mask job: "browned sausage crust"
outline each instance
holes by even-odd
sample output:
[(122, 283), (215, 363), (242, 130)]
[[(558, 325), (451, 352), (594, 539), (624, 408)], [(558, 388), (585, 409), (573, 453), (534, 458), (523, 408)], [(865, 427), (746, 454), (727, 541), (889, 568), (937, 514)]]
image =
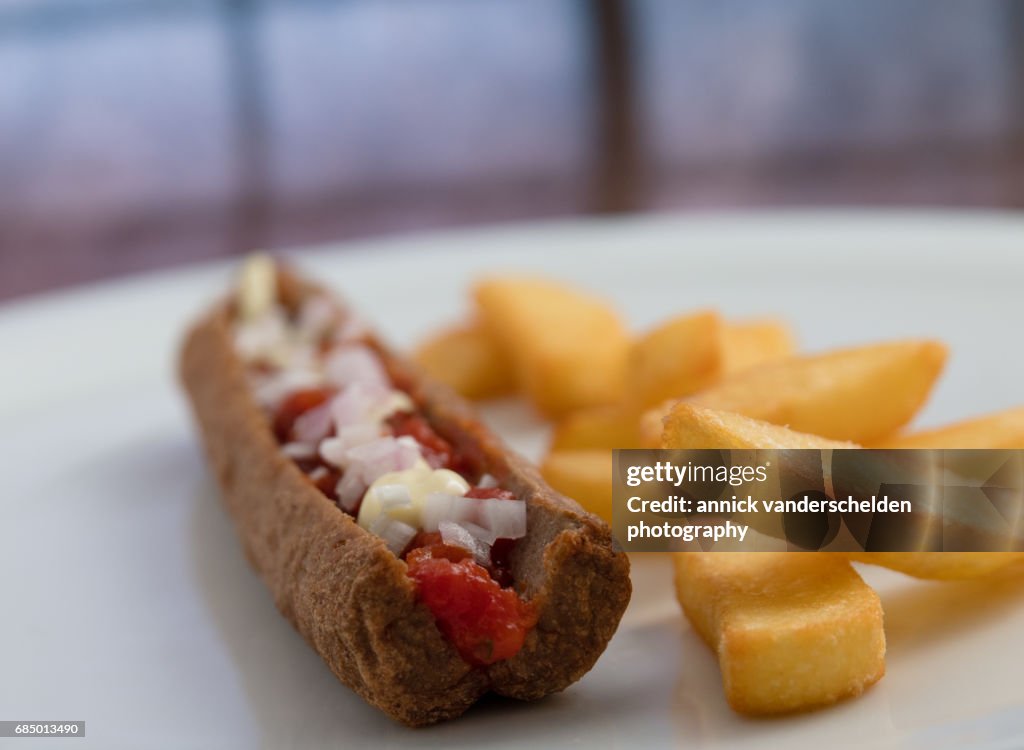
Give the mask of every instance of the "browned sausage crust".
[[(515, 454), (475, 419), (469, 406), (446, 387), (427, 381), (413, 365), (374, 343), (397, 386), (407, 391), (440, 435), (481, 460), (486, 470), (527, 502), (528, 534), (517, 545), (511, 561), (517, 592), (537, 604), (539, 620), (516, 657), (484, 667), (470, 667), (440, 634), (430, 611), (416, 600), (414, 582), (407, 576), (405, 563), (328, 499), (279, 448), (265, 416), (249, 388), (243, 363), (234, 351), (229, 304), (220, 305), (190, 331), (181, 356), (180, 370), (211, 464), (249, 560), (271, 590), (277, 606), (341, 680), (369, 702), (409, 726), (421, 726), (458, 716), (488, 690), (518, 699), (535, 699), (566, 688), (591, 668), (613, 634), (630, 597), (629, 564), (604, 522), (550, 489), (527, 462)], [(283, 272), (278, 280), (286, 303), (317, 289)]]

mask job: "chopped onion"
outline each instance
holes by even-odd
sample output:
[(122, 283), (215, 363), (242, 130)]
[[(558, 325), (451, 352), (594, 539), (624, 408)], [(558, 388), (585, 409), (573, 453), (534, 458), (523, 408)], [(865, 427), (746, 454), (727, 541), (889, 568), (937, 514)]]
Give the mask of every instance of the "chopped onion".
[(498, 536), (488, 529), (471, 522), (463, 521), (460, 525), (468, 531), (476, 539), (488, 545), (493, 545)]
[(289, 368), (276, 371), (269, 375), (261, 376), (254, 380), (254, 390), (257, 400), (266, 408), (275, 411), (287, 396), (296, 391), (320, 386), (323, 382), (323, 376), (315, 370)]
[(498, 480), (493, 475), (486, 473), (478, 480), (477, 486), (484, 489), (498, 488), (499, 484)]
[(440, 522), (452, 519), (452, 510), (457, 496), (446, 493), (437, 492), (428, 494), (425, 498), (421, 514), (423, 531), (436, 532)]
[(308, 340), (318, 340), (336, 324), (341, 314), (341, 310), (332, 298), (324, 294), (319, 294), (306, 298), (303, 302), (299, 310), (297, 326), (301, 336)]
[(277, 305), (236, 328), (234, 338), (235, 349), (244, 360), (249, 361), (268, 359), (278, 363), (281, 359), (280, 355), (287, 349), (289, 341), (289, 325), (284, 310)]
[(390, 460), (397, 451), (399, 447), (395, 438), (391, 436), (383, 436), (372, 441), (355, 446), (349, 449), (349, 460), (356, 462), (372, 462), (386, 458)]
[(336, 330), (334, 334), (334, 340), (340, 343), (344, 343), (356, 341), (365, 337), (369, 332), (369, 328), (366, 322), (348, 310), (347, 314), (341, 324)]
[(525, 502), (517, 500), (499, 499), (480, 499), (480, 517), (484, 526), (498, 538), (511, 539), (517, 539), (526, 535), (527, 517)]
[(317, 451), (315, 446), (301, 442), (290, 442), (282, 445), (281, 450), (284, 455), (290, 458), (297, 460), (311, 459), (316, 457)]
[(315, 446), (330, 434), (332, 426), (332, 418), (330, 409), (328, 404), (322, 404), (303, 413), (296, 419), (293, 427), (296, 441), (307, 444), (314, 448), (315, 456)]
[(326, 477), (330, 471), (326, 467), (318, 466), (309, 473), (309, 479), (315, 483)]
[(329, 354), (325, 362), (325, 370), (327, 378), (330, 382), (340, 387), (348, 386), (357, 383), (364, 384), (378, 384), (386, 388), (390, 388), (390, 381), (380, 359), (374, 352), (364, 345), (354, 344), (342, 347)]
[(324, 461), (340, 468), (345, 466), (348, 448), (340, 438), (335, 437), (325, 439), (320, 443), (319, 452)]
[(337, 431), (337, 437), (349, 448), (353, 448), (359, 445), (370, 442), (382, 436), (382, 428), (378, 425), (367, 423), (360, 423), (346, 426)]
[[(428, 494), (424, 500), (422, 512), (422, 523), (424, 531), (433, 532), (439, 530), (439, 524), (444, 521), (448, 521), (460, 524), (476, 521), (479, 500), (474, 498), (467, 498), (453, 492), (438, 492)], [(457, 487), (457, 491), (461, 493), (461, 489)]]
[(421, 448), (420, 444), (412, 436), (400, 436), (395, 441), (398, 446), (396, 471), (404, 470), (414, 467), (418, 461), (423, 460)]
[(323, 382), (323, 376), (322, 359), (318, 350), (309, 344), (301, 343), (295, 343), (288, 352), (289, 359), (287, 366), (294, 369), (305, 370), (315, 372), (321, 377), (321, 382)]
[(355, 382), (344, 388), (331, 402), (331, 410), (336, 425), (340, 428), (354, 424), (371, 423), (378, 425), (393, 414), (413, 409), (414, 405), (408, 394), (378, 382)]
[(388, 387), (379, 383), (352, 383), (331, 400), (331, 410), (336, 424), (340, 427), (370, 421), (369, 417), (377, 404), (388, 397), (391, 391)]
[(350, 425), (339, 430), (336, 436), (324, 439), (320, 444), (320, 455), (325, 461), (339, 467), (346, 467), (349, 462), (348, 454), (350, 449), (372, 442), (381, 437), (379, 426), (367, 423)]
[(341, 508), (347, 512), (351, 513), (355, 513), (366, 491), (368, 486), (356, 472), (346, 471), (336, 486), (336, 493), (338, 497), (338, 503)]
[(411, 399), (406, 393), (396, 390), (392, 390), (386, 398), (379, 401), (374, 405), (368, 417), (371, 420), (375, 422), (382, 422), (397, 413), (402, 412), (411, 411), (416, 407)]
[(397, 438), (386, 436), (347, 450), (346, 458), (350, 471), (358, 472), (365, 484), (370, 485), (379, 477), (388, 473), (412, 468), (422, 457), (419, 445), (413, 438), (406, 436)]
[(380, 514), (370, 525), (368, 530), (380, 537), (395, 555), (399, 555), (418, 532), (415, 528), (386, 514)]
[(482, 565), (487, 565), (490, 561), (490, 546), (472, 535), (467, 529), (455, 523), (448, 521), (442, 521), (438, 526), (444, 543), (464, 548), (472, 553), (475, 560)]

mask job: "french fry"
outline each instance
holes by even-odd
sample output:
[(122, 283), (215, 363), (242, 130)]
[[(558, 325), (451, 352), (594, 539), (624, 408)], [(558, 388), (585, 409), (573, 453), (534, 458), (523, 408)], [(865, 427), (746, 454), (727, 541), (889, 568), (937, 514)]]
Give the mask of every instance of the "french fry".
[[(876, 447), (885, 448), (938, 449), (1024, 448), (1024, 406), (933, 429), (882, 440)], [(1024, 553), (1008, 552), (984, 552), (970, 553), (948, 552), (872, 552), (851, 554), (851, 558), (868, 564), (879, 565), (919, 578), (942, 580), (957, 580), (988, 575), (1024, 559)]]
[[(855, 444), (830, 441), (738, 415), (705, 409), (681, 402), (676, 404), (664, 422), (663, 446), (686, 449), (709, 448), (751, 449), (856, 448)], [(893, 569), (921, 578), (955, 580), (986, 575), (1024, 558), (1024, 553), (878, 552), (846, 553), (850, 559)]]
[(462, 395), (471, 399), (485, 399), (514, 393), (515, 379), (511, 364), (494, 340), (483, 327), (475, 322), (442, 330), (420, 345), (413, 357), (433, 378), (445, 383)]
[(591, 449), (589, 450), (560, 450), (550, 452), (540, 467), (542, 476), (556, 490), (580, 503), (585, 509), (602, 517), (610, 524), (612, 520), (612, 454), (611, 450)]
[(724, 326), (722, 331), (723, 367), (723, 374), (735, 374), (759, 365), (780, 360), (793, 355), (796, 350), (796, 342), (791, 328), (783, 321), (772, 319), (757, 319), (730, 323)]
[[(687, 449), (714, 448), (742, 449), (857, 448), (855, 444), (830, 441), (738, 415), (706, 409), (681, 402), (674, 406), (665, 421), (661, 447)], [(942, 580), (955, 580), (984, 576), (1024, 559), (1024, 553), (1000, 552), (957, 553), (951, 552), (860, 552), (856, 553), (837, 553), (859, 562), (886, 567), (918, 578)]]
[(644, 448), (657, 448), (661, 446), (664, 424), (664, 420), (680, 399), (670, 399), (643, 412), (640, 417), (638, 425), (639, 439), (640, 446)]
[(554, 429), (551, 446), (552, 450), (583, 449), (597, 448), (606, 449), (639, 447), (639, 417), (633, 409), (625, 406), (614, 405), (595, 407), (574, 412), (557, 423)]
[[(718, 656), (726, 698), (735, 711), (750, 714), (774, 714), (812, 709), (857, 695), (883, 677), (885, 646), (882, 609), (877, 594), (864, 582), (844, 557), (828, 553), (679, 553), (674, 556), (677, 596), (689, 621)], [(681, 402), (674, 406), (665, 422), (662, 444), (663, 448), (835, 448), (854, 447), (736, 415), (712, 411)]]
[(925, 401), (946, 359), (946, 347), (939, 342), (911, 340), (839, 350), (820, 355), (797, 357), (776, 364), (753, 368), (731, 377), (691, 397), (688, 401), (699, 406), (734, 412), (826, 438), (864, 443), (879, 440), (908, 422)]
[(629, 397), (641, 409), (657, 404), (669, 398), (678, 398), (697, 391), (716, 381), (723, 373), (723, 323), (715, 311), (703, 311), (672, 318), (639, 338), (632, 346), (628, 367)]
[[(795, 349), (795, 339), (789, 327), (784, 322), (772, 319), (756, 319), (726, 324), (720, 327), (722, 352), (720, 369), (723, 376), (733, 375), (756, 366), (787, 359)], [(687, 394), (679, 393), (668, 397), (656, 405), (650, 405), (637, 417), (638, 446), (648, 448), (660, 446), (663, 419), (675, 403)]]
[(1024, 560), (1024, 553), (1007, 552), (862, 552), (860, 553), (847, 553), (847, 557), (856, 561), (885, 567), (917, 578), (937, 580), (958, 580), (986, 576), (1010, 565)]
[(824, 706), (859, 694), (882, 677), (885, 673), (883, 615), (879, 598), (844, 558), (826, 553), (678, 553), (674, 555), (677, 596), (686, 615), (698, 633), (718, 656), (726, 698), (735, 711), (757, 715), (793, 712)]
[(482, 281), (475, 286), (474, 295), (484, 327), (511, 359), (520, 387), (538, 409), (549, 416), (561, 415), (576, 409), (616, 402), (622, 397), (630, 342), (624, 326), (613, 309), (601, 300), (567, 286), (536, 278), (501, 278)]
[(738, 414), (699, 407), (685, 402), (677, 402), (664, 420), (661, 447), (665, 448), (688, 449), (720, 448), (733, 449), (799, 449), (856, 448), (855, 443), (832, 441), (766, 422), (752, 419)]
[(959, 449), (992, 448), (1019, 449), (1024, 448), (1024, 406), (953, 424), (935, 429), (891, 437), (881, 441), (874, 447), (885, 448), (908, 448), (923, 449), (936, 448)]

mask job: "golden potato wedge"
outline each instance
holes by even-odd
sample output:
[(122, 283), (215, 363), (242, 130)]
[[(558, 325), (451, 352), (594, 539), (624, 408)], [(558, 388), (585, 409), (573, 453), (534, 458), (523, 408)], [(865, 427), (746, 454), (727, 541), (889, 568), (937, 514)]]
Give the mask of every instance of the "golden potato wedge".
[[(734, 414), (705, 409), (681, 402), (674, 406), (665, 421), (661, 447), (685, 449), (716, 448), (738, 449), (857, 448), (856, 444), (831, 441)], [(1024, 559), (1024, 553), (981, 552), (977, 553), (931, 552), (861, 552), (845, 554), (849, 559), (889, 568), (920, 578), (943, 580), (955, 580), (983, 576)]]
[(432, 377), (447, 384), (460, 394), (471, 399), (485, 399), (514, 393), (515, 387), (515, 378), (511, 363), (492, 336), (476, 321), (442, 330), (421, 344), (414, 353), (414, 359)]
[(753, 368), (728, 378), (688, 399), (694, 405), (734, 412), (826, 438), (864, 443), (879, 440), (908, 422), (925, 401), (944, 364), (947, 350), (943, 343), (927, 340), (911, 340), (838, 350), (820, 355), (797, 357), (776, 364)]
[(554, 489), (575, 500), (587, 510), (600, 516), (610, 524), (612, 523), (612, 454), (610, 450), (591, 449), (587, 450), (560, 450), (550, 452), (541, 465), (540, 470), (543, 477)]
[(824, 706), (859, 694), (882, 677), (885, 673), (883, 614), (879, 598), (843, 557), (825, 553), (678, 553), (674, 555), (677, 597), (687, 617), (698, 633), (718, 656), (726, 698), (735, 711), (757, 715), (793, 712)]
[(622, 397), (630, 342), (624, 326), (613, 309), (602, 300), (564, 285), (541, 279), (520, 277), (484, 280), (475, 285), (474, 294), (481, 319), (485, 327), (511, 359), (520, 387), (538, 409), (549, 416), (558, 416), (576, 409), (616, 402)]
[(980, 577), (993, 573), (1010, 565), (1024, 560), (1024, 553), (1010, 552), (864, 552), (846, 554), (850, 559), (895, 570), (918, 578), (938, 580), (957, 580)]
[(793, 355), (797, 349), (795, 337), (789, 325), (782, 321), (774, 319), (755, 319), (746, 321), (732, 322), (725, 325), (722, 330), (723, 374), (734, 374), (755, 366), (784, 359)]
[(672, 318), (639, 338), (632, 346), (628, 368), (629, 398), (639, 408), (646, 408), (673, 397), (678, 398), (699, 390), (716, 381), (721, 375), (723, 368), (723, 323), (715, 311), (702, 311)]
[(964, 449), (991, 448), (1020, 449), (1024, 448), (1024, 406), (995, 413), (930, 430), (890, 437), (881, 441), (873, 447), (927, 449), (933, 448)]
[(641, 414), (638, 425), (639, 443), (642, 448), (660, 448), (664, 426), (664, 421), (676, 403), (679, 403), (679, 399), (669, 399), (656, 406), (646, 410)]
[[(1024, 406), (984, 416), (935, 429), (888, 438), (876, 446), (882, 448), (949, 449), (1002, 448), (1024, 448)], [(872, 552), (852, 554), (852, 559), (893, 569), (918, 578), (942, 580), (955, 580), (985, 576), (1024, 559), (1024, 554), (1011, 552), (987, 552), (971, 553), (949, 552), (926, 552), (884, 553)]]
[[(844, 557), (826, 553), (682, 553), (675, 556), (677, 596), (689, 621), (718, 655), (726, 696), (733, 709), (746, 714), (769, 714), (808, 710), (859, 694), (883, 676), (885, 645), (882, 610), (876, 593), (864, 583)], [(738, 415), (705, 409), (682, 402), (675, 405), (664, 422), (663, 448), (849, 448), (854, 444), (830, 441)]]
[[(760, 365), (787, 359), (795, 350), (795, 337), (786, 323), (772, 319), (756, 319), (721, 325), (722, 343), (722, 358), (721, 375), (726, 376)], [(654, 448), (660, 445), (663, 419), (671, 408), (685, 393), (669, 397), (655, 405), (647, 407), (637, 418), (638, 446), (646, 448)]]
[(737, 414), (699, 407), (685, 402), (677, 402), (663, 421), (661, 448), (686, 449), (719, 448), (724, 449), (798, 449), (857, 448), (857, 444), (829, 440)]
[(556, 424), (553, 432), (551, 448), (555, 450), (601, 448), (606, 449), (639, 447), (639, 417), (633, 409), (625, 406), (615, 405), (594, 407), (573, 412)]

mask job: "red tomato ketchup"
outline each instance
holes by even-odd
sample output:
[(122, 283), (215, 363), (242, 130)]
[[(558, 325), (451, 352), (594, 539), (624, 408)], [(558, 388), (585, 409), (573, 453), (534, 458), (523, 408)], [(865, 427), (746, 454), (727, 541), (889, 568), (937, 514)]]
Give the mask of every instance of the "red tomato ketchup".
[(472, 488), (466, 493), (465, 497), (480, 499), (496, 499), (517, 500), (516, 495), (510, 491), (498, 487), (488, 488), (477, 486)]
[(444, 468), (453, 468), (454, 451), (452, 445), (438, 434), (422, 416), (406, 412), (402, 412), (392, 416), (388, 421), (395, 436), (409, 436), (415, 439), (420, 446), (425, 460), (433, 469)]
[(514, 590), (502, 588), (490, 575), (487, 570), (473, 561), (464, 549), (443, 544), (413, 549), (407, 556), (408, 574), (417, 583), (418, 597), (432, 612), (441, 631), (456, 648), (465, 661), (476, 666), (482, 666), (513, 657), (522, 647), (528, 633), (537, 621), (535, 606), (519, 598)]
[(273, 427), (277, 439), (281, 442), (287, 442), (292, 439), (295, 422), (305, 413), (325, 403), (334, 395), (335, 391), (329, 388), (310, 388), (293, 392), (282, 403), (274, 416)]

